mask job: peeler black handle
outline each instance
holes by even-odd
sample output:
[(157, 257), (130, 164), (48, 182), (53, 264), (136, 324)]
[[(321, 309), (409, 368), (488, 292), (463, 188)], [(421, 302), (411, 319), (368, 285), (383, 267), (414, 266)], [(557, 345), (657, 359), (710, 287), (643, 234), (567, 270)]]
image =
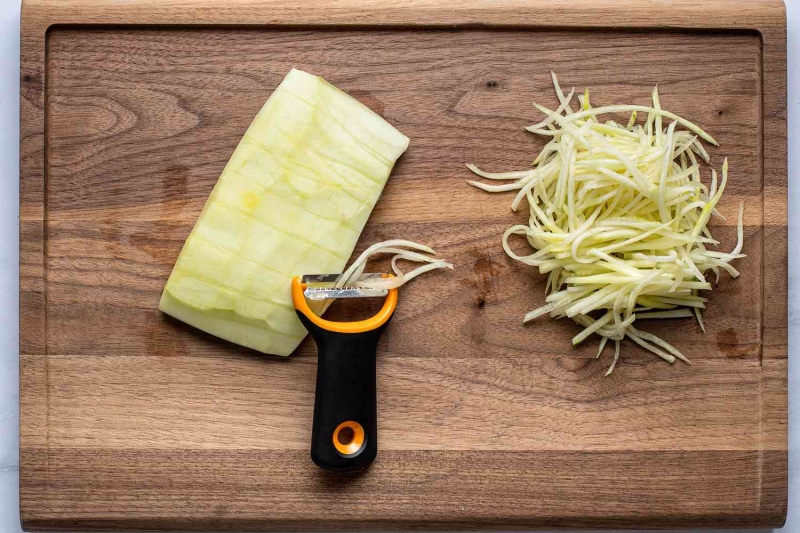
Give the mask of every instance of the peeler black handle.
[(390, 319), (391, 315), (378, 327), (367, 331), (352, 333), (337, 332), (320, 327), (298, 310), (298, 316), (315, 341), (318, 349), (318, 362), (312, 432), (311, 456), (314, 463), (325, 470), (338, 471), (353, 471), (367, 469), (375, 458), (377, 453), (376, 351), (379, 339)]

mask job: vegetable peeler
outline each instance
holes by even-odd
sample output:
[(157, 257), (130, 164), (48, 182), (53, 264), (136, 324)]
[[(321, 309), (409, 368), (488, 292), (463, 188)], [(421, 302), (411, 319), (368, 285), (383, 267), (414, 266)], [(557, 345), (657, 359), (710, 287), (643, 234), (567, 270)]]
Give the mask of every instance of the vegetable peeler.
[[(379, 339), (394, 314), (398, 297), (396, 288), (380, 288), (380, 281), (388, 276), (381, 274), (364, 274), (342, 286), (342, 276), (338, 274), (319, 274), (292, 278), (292, 297), (297, 315), (316, 343), (318, 350), (318, 362), (312, 430), (311, 457), (314, 463), (322, 469), (341, 472), (367, 469), (375, 458), (377, 451), (376, 353)], [(323, 319), (312, 311), (307, 300), (319, 301), (337, 298), (386, 297), (379, 313), (365, 320), (350, 322), (340, 322)]]

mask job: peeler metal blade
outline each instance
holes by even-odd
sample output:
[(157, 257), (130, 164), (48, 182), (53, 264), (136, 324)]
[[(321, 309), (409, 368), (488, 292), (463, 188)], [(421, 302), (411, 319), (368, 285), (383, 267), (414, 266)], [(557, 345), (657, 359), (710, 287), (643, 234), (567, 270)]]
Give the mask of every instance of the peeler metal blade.
[(382, 297), (388, 295), (388, 289), (379, 287), (378, 280), (382, 281), (386, 279), (385, 274), (375, 273), (365, 273), (355, 280), (351, 280), (348, 284), (337, 287), (342, 278), (342, 274), (318, 274), (304, 275), (301, 282), (306, 285), (303, 296), (312, 301), (339, 298)]

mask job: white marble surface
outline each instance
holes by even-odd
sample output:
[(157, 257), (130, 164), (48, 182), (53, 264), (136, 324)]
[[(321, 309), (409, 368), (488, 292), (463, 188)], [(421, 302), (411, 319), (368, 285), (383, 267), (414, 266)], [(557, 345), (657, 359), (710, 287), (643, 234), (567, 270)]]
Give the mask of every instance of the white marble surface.
[(0, 0), (0, 50), (0, 531), (14, 533), (21, 531), (19, 524), (18, 485), (19, 464), (18, 457), (18, 400), (19, 396), (18, 363), (19, 334), (18, 327), (18, 242), (18, 206), (19, 188), (18, 184), (19, 106), (19, 0)]
[[(19, 525), (18, 486), (18, 385), (18, 222), (19, 58), (19, 0), (0, 0), (0, 116), (0, 533), (16, 533), (22, 531)], [(800, 161), (800, 0), (786, 0), (788, 12), (788, 82), (790, 205), (794, 207), (789, 213), (790, 239), (789, 294), (790, 353), (795, 360), (799, 343), (797, 326), (800, 322), (800, 301), (797, 296), (800, 279), (800, 235), (797, 230), (800, 223), (800, 190), (794, 182), (798, 176)], [(795, 364), (790, 364), (790, 459), (789, 514), (785, 530), (800, 532), (800, 515), (797, 508), (800, 503), (800, 472), (795, 451), (800, 443), (800, 417), (794, 407), (800, 393), (800, 368)]]

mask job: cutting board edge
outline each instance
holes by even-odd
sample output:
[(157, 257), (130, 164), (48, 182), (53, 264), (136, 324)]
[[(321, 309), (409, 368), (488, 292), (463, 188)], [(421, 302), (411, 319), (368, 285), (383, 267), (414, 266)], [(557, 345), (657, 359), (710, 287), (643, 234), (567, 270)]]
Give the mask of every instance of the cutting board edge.
[[(579, 507), (562, 514), (541, 512), (524, 515), (518, 512), (508, 516), (487, 513), (485, 503), (469, 509), (465, 492), (452, 502), (453, 514), (421, 508), (418, 515), (386, 516), (374, 509), (358, 511), (356, 516), (332, 508), (324, 520), (303, 509), (297, 513), (297, 517), (287, 518), (285, 509), (278, 510), (273, 518), (264, 518), (252, 510), (221, 517), (217, 505), (192, 504), (192, 513), (166, 517), (153, 512), (148, 516), (127, 516), (108, 507), (107, 513), (83, 511), (80, 517), (72, 517), (64, 499), (60, 505), (48, 506), (40, 492), (48, 490), (47, 465), (47, 447), (34, 449), (39, 458), (38, 472), (31, 472), (32, 485), (20, 493), (22, 521), (26, 530), (38, 530), (79, 528), (98, 529), (116, 527), (133, 530), (169, 528), (181, 530), (225, 527), (234, 530), (292, 530), (455, 529), (459, 528), (482, 529), (619, 528), (710, 527), (762, 528), (782, 526), (785, 521), (786, 501), (780, 497), (780, 475), (770, 475), (761, 479), (761, 503), (757, 509), (737, 509), (728, 505), (725, 510), (703, 511), (682, 505), (650, 514), (628, 500), (639, 488), (650, 491), (655, 489), (639, 475), (634, 481), (620, 480), (620, 499), (607, 490), (594, 492), (592, 502), (604, 504), (584, 514)], [(689, 469), (705, 466), (714, 469), (710, 477), (695, 471), (711, 485), (734, 482), (738, 468), (757, 461), (777, 465), (767, 470), (772, 474), (780, 473), (786, 462), (787, 451), (712, 451), (683, 452), (634, 452), (630, 465), (645, 456), (657, 463), (666, 479), (677, 461), (686, 460)], [(595, 484), (613, 474), (614, 463), (624, 459), (629, 452), (550, 452), (471, 452), (468, 461), (473, 461), (471, 474), (493, 468), (493, 464), (480, 464), (483, 458), (488, 463), (513, 459), (523, 464), (537, 458), (539, 465), (519, 476), (531, 476), (515, 482), (543, 488), (549, 471), (558, 471), (562, 460), (583, 462), (593, 465), (590, 476)], [(53, 460), (60, 461), (72, 456), (76, 464), (92, 470), (97, 465), (100, 475), (109, 468), (108, 460), (116, 460), (111, 453), (102, 454), (96, 465), (88, 464), (95, 452), (89, 450), (73, 451), (62, 449)], [(435, 455), (447, 464), (458, 453), (424, 452), (384, 452), (383, 462), (402, 463), (409, 469), (423, 455)], [(294, 451), (281, 456), (295, 465), (307, 461), (306, 452)], [(143, 487), (127, 497), (147, 500), (147, 488)], [(175, 470), (161, 463), (148, 466), (151, 472), (163, 468), (172, 476)], [(676, 488), (666, 480), (662, 488), (667, 496)], [(545, 489), (549, 499), (559, 492), (555, 489)], [(137, 460), (148, 460), (146, 452), (137, 454)], [(113, 499), (120, 495), (97, 495), (101, 499)], [(520, 494), (509, 493), (508, 497), (519, 500)], [(247, 501), (246, 491), (237, 502)], [(65, 479), (60, 485), (69, 487), (70, 481)], [(726, 460), (730, 461), (731, 469), (723, 467)], [(469, 483), (471, 479), (467, 473), (463, 482)], [(495, 455), (505, 456), (498, 459), (488, 459)], [(200, 457), (215, 457), (199, 452)], [(599, 463), (603, 465), (602, 469), (593, 468)], [(387, 466), (376, 463), (378, 469)], [(122, 462), (128, 465), (129, 456)], [(710, 455), (715, 457), (709, 465)], [(399, 497), (407, 496), (401, 491)]]

